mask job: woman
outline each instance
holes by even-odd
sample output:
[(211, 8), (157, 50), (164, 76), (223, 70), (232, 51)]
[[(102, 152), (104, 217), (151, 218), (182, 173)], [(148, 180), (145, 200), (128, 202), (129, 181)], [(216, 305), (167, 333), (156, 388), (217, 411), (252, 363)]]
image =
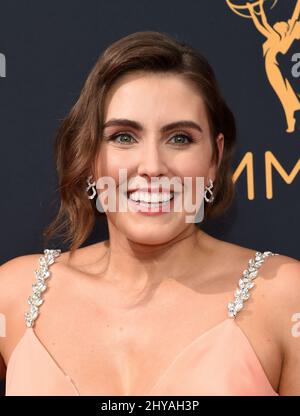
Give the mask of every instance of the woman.
[[(232, 158), (236, 143), (235, 121), (219, 90), (213, 71), (203, 56), (188, 46), (163, 33), (148, 31), (131, 34), (111, 45), (101, 56), (88, 77), (78, 100), (60, 127), (56, 142), (56, 153), (61, 199), (61, 207), (56, 219), (44, 233), (47, 239), (60, 233), (70, 243), (70, 251), (46, 250), (44, 255), (36, 254), (17, 257), (2, 265), (0, 277), (0, 306), (6, 317), (7, 337), (1, 338), (2, 374), (6, 374), (6, 395), (283, 395), (300, 393), (299, 366), (300, 340), (291, 335), (291, 317), (300, 312), (300, 264), (296, 259), (270, 252), (259, 253), (255, 250), (213, 238), (194, 223), (186, 221), (186, 209), (175, 211), (175, 202), (190, 191), (194, 201), (197, 192), (195, 179), (204, 177), (204, 218), (212, 218), (229, 207), (233, 197)], [(95, 188), (97, 178), (112, 178), (118, 193), (123, 184), (119, 179), (120, 168), (127, 171), (128, 192), (123, 194), (130, 209), (121, 212), (118, 197), (116, 210), (105, 209), (103, 215), (94, 199), (96, 191), (103, 206), (107, 201), (104, 191)], [(159, 198), (152, 180), (177, 178), (177, 192), (170, 202), (175, 186), (162, 194), (166, 202), (154, 205), (170, 207), (166, 212), (155, 211), (147, 201), (153, 196)], [(108, 218), (109, 240), (80, 248), (92, 230), (96, 216)], [(142, 178), (154, 193), (140, 192)], [(179, 180), (186, 177), (192, 178), (191, 188)], [(31, 303), (24, 314), (28, 295)], [(234, 293), (239, 283), (243, 291)], [(32, 288), (34, 268), (36, 279)]]

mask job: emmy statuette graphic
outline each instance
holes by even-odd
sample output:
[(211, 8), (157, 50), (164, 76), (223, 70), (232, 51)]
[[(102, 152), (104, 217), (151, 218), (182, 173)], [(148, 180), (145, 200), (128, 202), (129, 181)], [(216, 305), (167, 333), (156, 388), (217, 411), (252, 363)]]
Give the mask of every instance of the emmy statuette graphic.
[(286, 21), (279, 21), (272, 25), (268, 21), (264, 8), (264, 3), (268, 3), (271, 10), (278, 2), (278, 0), (257, 0), (240, 5), (234, 4), (233, 0), (225, 0), (230, 9), (239, 16), (252, 20), (256, 28), (266, 39), (262, 46), (266, 73), (270, 84), (281, 102), (284, 112), (286, 120), (286, 132), (291, 133), (295, 131), (295, 112), (300, 109), (300, 95), (295, 92), (288, 79), (283, 76), (276, 58), (277, 53), (286, 54), (294, 41), (300, 39), (300, 23), (299, 19), (300, 11), (300, 0), (297, 0), (292, 17)]

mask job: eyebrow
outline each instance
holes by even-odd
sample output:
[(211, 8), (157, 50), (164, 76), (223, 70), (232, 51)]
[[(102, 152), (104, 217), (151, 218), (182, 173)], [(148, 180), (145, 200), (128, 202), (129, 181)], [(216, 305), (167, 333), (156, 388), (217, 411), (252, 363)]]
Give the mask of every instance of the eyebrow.
[[(181, 120), (179, 121), (173, 122), (168, 124), (164, 126), (160, 129), (160, 132), (163, 133), (167, 132), (175, 128), (192, 128), (197, 130), (202, 133), (203, 132), (202, 128), (198, 124), (193, 121), (189, 120)], [(103, 125), (103, 129), (113, 126), (118, 126), (131, 127), (139, 131), (143, 131), (143, 125), (133, 120), (125, 119), (112, 119), (108, 121)]]

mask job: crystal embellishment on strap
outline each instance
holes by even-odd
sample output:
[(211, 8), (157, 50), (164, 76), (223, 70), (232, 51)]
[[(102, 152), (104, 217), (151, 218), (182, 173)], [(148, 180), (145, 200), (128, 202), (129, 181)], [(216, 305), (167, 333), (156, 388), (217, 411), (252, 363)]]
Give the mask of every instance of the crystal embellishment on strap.
[(39, 312), (39, 308), (43, 303), (42, 293), (47, 289), (46, 281), (50, 276), (49, 266), (54, 263), (56, 257), (58, 257), (61, 253), (61, 249), (44, 249), (44, 255), (39, 257), (39, 268), (34, 272), (36, 277), (36, 282), (32, 286), (33, 293), (29, 296), (28, 301), (30, 307), (28, 311), (24, 314), (25, 320), (27, 327), (33, 327), (35, 321), (38, 316)]
[(243, 271), (243, 276), (239, 279), (238, 287), (235, 292), (235, 300), (228, 303), (228, 314), (230, 318), (235, 318), (237, 314), (243, 307), (245, 302), (250, 296), (249, 291), (254, 285), (253, 281), (257, 276), (258, 270), (263, 263), (266, 257), (272, 255), (270, 256), (279, 255), (270, 251), (262, 252), (256, 252), (255, 257), (250, 259), (248, 263), (248, 268)]

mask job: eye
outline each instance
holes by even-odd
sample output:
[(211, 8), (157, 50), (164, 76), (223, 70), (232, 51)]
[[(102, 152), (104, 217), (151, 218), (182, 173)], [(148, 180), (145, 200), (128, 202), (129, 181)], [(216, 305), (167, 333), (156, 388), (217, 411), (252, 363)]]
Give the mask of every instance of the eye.
[[(117, 133), (110, 136), (108, 136), (108, 141), (112, 141), (115, 142), (122, 144), (131, 144), (130, 139), (130, 138), (134, 138), (129, 134), (127, 133)], [(129, 138), (129, 140), (128, 140), (122, 141), (124, 140), (117, 141), (116, 139), (120, 137), (121, 139), (122, 137)]]
[(190, 135), (189, 135), (181, 133), (179, 133), (175, 135), (172, 138), (172, 139), (175, 138), (177, 139), (178, 138), (186, 139), (187, 141), (186, 142), (182, 142), (182, 141), (178, 143), (178, 142), (173, 144), (178, 145), (183, 145), (188, 144), (195, 141), (194, 140)]

